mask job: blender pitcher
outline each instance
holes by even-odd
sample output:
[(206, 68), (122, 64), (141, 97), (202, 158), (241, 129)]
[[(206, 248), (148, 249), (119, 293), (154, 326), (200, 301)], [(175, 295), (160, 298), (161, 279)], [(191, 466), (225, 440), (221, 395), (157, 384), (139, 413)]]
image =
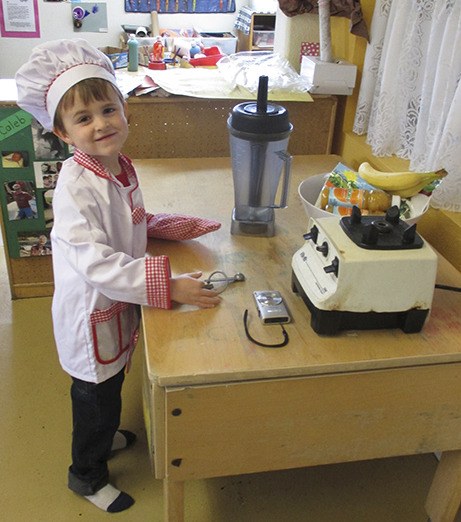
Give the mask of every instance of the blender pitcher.
[[(267, 103), (268, 76), (260, 76), (259, 81), (257, 102), (243, 102), (234, 107), (227, 123), (230, 136), (230, 146), (234, 187), (235, 206), (232, 213), (231, 234), (264, 236), (269, 237), (275, 234), (275, 208), (286, 208), (291, 163), (291, 156), (286, 152), (290, 133), (293, 127), (289, 120), (287, 110), (281, 106)], [(280, 201), (277, 205), (275, 199), (283, 169), (284, 176)]]

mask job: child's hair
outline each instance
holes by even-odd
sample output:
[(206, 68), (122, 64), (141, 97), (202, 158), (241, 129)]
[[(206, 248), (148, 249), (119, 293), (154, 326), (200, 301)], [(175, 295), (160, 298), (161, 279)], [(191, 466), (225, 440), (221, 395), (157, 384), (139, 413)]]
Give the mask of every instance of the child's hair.
[(108, 81), (100, 78), (87, 78), (72, 86), (64, 95), (59, 102), (56, 111), (54, 119), (54, 128), (60, 132), (65, 133), (65, 129), (62, 119), (62, 112), (69, 109), (74, 105), (76, 96), (80, 98), (85, 105), (93, 101), (103, 101), (108, 99), (111, 91), (115, 92), (119, 97), (122, 103), (125, 101), (121, 92), (118, 88)]

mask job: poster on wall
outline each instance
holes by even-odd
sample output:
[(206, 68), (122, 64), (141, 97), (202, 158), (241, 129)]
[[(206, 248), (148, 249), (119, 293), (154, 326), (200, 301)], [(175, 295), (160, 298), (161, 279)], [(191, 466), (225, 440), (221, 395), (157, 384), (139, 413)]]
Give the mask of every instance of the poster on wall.
[(0, 0), (0, 37), (6, 37), (29, 38), (36, 38), (40, 37), (39, 17), (37, 0)]
[(51, 255), (49, 236), (53, 223), (53, 194), (63, 161), (72, 154), (67, 145), (52, 133), (45, 130), (29, 113), (15, 107), (0, 108), (0, 204), (5, 232), (5, 240), (9, 258), (22, 258)]
[(185, 13), (213, 13), (218, 14), (235, 12), (235, 0), (125, 0), (125, 12), (143, 12), (148, 13), (154, 11), (164, 14)]
[(86, 2), (84, 3), (74, 2), (71, 4), (72, 16), (73, 20), (74, 32), (96, 32), (100, 33), (104, 32), (108, 32), (107, 9), (106, 3), (100, 2)]

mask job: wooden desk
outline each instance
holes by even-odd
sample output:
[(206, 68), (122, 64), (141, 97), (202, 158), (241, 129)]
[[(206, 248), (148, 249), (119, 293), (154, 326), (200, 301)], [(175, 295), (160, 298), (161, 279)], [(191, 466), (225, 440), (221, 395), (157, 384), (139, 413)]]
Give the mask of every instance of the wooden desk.
[[(334, 337), (320, 337), (309, 327), (310, 316), (300, 297), (291, 291), (291, 256), (303, 242), (302, 234), (306, 229), (305, 215), (297, 195), (298, 182), (310, 175), (331, 170), (339, 157), (294, 157), (289, 209), (276, 211), (277, 235), (273, 238), (256, 238), (230, 235), (230, 219), (233, 202), (233, 187), (229, 159), (162, 160), (136, 161), (146, 199), (158, 211), (191, 213), (221, 220), (222, 230), (189, 243), (152, 241), (150, 253), (170, 255), (174, 273), (203, 269), (205, 274), (219, 268), (230, 274), (241, 270), (248, 280), (231, 285), (225, 292), (220, 306), (212, 310), (198, 310), (182, 305), (171, 311), (143, 308), (143, 322), (146, 348), (145, 411), (155, 476), (164, 481), (165, 521), (183, 521), (183, 487), (186, 480), (439, 451), (444, 452), (426, 507), (433, 522), (453, 521), (461, 499), (461, 342), (461, 294), (436, 289), (431, 317), (421, 333), (407, 335), (397, 330), (344, 332)], [(242, 320), (244, 308), (250, 309), (250, 330), (255, 337), (270, 343), (282, 338), (279, 326), (261, 326), (254, 310), (252, 290), (277, 288), (283, 293), (294, 319), (286, 328), (291, 340), (284, 349), (265, 349), (252, 344), (245, 336)], [(461, 285), (461, 274), (441, 258), (438, 283)]]
[[(156, 97), (129, 97), (128, 104), (130, 131), (123, 152), (132, 158), (143, 159), (181, 157), (185, 158), (204, 157), (229, 157), (229, 140), (227, 126), (227, 119), (234, 106), (246, 100), (193, 98), (184, 96)], [(273, 102), (283, 106), (288, 110), (293, 129), (290, 139), (290, 153), (294, 155), (323, 154), (331, 153), (338, 100), (336, 96), (322, 95), (313, 95), (313, 102)]]

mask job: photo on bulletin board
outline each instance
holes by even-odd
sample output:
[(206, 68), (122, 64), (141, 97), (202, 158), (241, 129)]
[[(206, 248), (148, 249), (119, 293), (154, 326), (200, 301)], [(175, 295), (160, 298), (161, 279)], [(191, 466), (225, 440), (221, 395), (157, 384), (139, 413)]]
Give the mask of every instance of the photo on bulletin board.
[(1, 156), (2, 168), (23, 168), (28, 166), (29, 160), (29, 156), (27, 151), (16, 150), (14, 151), (2, 151)]
[(22, 232), (18, 233), (19, 257), (33, 257), (47, 255), (52, 255), (52, 250), (50, 238), (50, 230), (43, 230), (41, 231)]
[(42, 161), (40, 162), (34, 162), (35, 183), (37, 188), (54, 189), (56, 185), (59, 174), (62, 167), (62, 161)]
[(63, 141), (58, 138), (55, 134), (50, 131), (46, 131), (34, 118), (31, 123), (31, 127), (34, 150), (34, 155), (36, 159), (50, 160), (57, 159), (66, 159), (66, 146)]
[(35, 184), (33, 182), (24, 180), (16, 180), (4, 183), (4, 187), (7, 204), (8, 221), (28, 219), (37, 219), (37, 210)]
[(45, 224), (45, 228), (52, 228), (54, 220), (53, 209), (53, 203), (54, 189), (50, 189), (41, 191), (40, 192), (42, 198), (43, 212), (43, 217)]

